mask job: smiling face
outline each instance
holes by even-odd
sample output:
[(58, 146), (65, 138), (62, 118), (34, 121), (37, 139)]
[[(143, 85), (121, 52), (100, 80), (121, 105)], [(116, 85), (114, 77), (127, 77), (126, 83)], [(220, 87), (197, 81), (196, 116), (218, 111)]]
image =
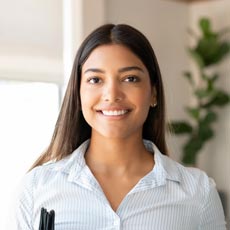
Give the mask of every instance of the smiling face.
[(93, 50), (82, 67), (80, 91), (80, 96), (83, 115), (85, 119), (92, 129), (92, 138), (98, 135), (110, 138), (127, 138), (133, 136), (142, 137), (142, 131), (143, 125), (147, 117), (150, 105), (156, 102), (155, 90), (151, 87), (149, 74), (146, 68), (140, 59), (127, 48), (125, 46), (114, 44), (102, 45)]

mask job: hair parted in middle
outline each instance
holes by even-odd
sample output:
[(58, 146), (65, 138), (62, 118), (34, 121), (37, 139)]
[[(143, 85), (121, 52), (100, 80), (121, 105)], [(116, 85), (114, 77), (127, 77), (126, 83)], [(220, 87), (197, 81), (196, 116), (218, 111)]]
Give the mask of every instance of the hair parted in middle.
[(117, 44), (125, 46), (139, 58), (148, 70), (151, 84), (156, 89), (157, 101), (157, 106), (153, 107), (150, 107), (148, 115), (143, 127), (143, 132), (142, 137), (155, 143), (156, 145), (163, 154), (167, 154), (167, 150), (165, 138), (165, 100), (162, 79), (158, 63), (155, 54), (151, 45), (147, 38), (139, 31), (131, 26), (124, 24), (120, 24), (116, 25), (112, 24), (108, 24), (101, 26), (88, 35), (79, 48), (74, 61), (71, 75), (68, 84), (60, 112), (56, 124), (52, 139), (48, 148), (34, 164), (32, 168), (53, 159), (59, 160), (70, 154), (83, 143), (83, 142), (91, 137), (91, 128), (84, 119), (81, 109), (80, 93), (81, 75), (81, 70), (83, 65), (93, 50), (102, 45)]

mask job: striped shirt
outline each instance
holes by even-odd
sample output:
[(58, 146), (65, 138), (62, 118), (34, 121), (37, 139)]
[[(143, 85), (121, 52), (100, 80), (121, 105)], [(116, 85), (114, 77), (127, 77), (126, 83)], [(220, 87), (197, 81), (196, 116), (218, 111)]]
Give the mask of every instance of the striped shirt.
[(84, 143), (69, 156), (57, 162), (52, 162), (35, 168), (26, 175), (22, 183), (16, 205), (15, 229), (20, 230), (37, 230), (39, 225), (40, 212), (42, 207), (55, 211), (55, 230), (154, 230), (195, 230), (199, 229), (206, 230), (226, 230), (223, 211), (219, 197), (215, 187), (213, 180), (208, 178), (206, 174), (198, 169), (185, 167), (166, 156), (161, 154), (155, 145), (149, 141), (144, 141), (145, 146), (149, 151), (154, 152), (154, 156), (155, 164), (151, 172), (144, 176), (125, 197), (115, 212), (111, 207), (100, 186), (85, 162), (84, 154), (89, 144), (89, 140)]

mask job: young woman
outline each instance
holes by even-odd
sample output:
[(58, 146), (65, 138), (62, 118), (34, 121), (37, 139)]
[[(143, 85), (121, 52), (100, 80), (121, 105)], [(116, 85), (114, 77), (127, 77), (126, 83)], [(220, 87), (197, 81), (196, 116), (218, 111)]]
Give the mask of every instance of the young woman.
[(87, 37), (79, 49), (74, 62), (71, 76), (61, 110), (56, 125), (52, 140), (47, 150), (35, 163), (32, 170), (25, 176), (19, 196), (16, 211), (16, 229), (30, 230), (39, 228), (41, 210), (55, 210), (55, 230), (110, 230), (114, 229), (133, 230), (166, 230), (225, 229), (224, 215), (220, 201), (213, 181), (207, 177), (205, 173), (197, 169), (186, 168), (170, 159), (167, 155), (167, 150), (165, 140), (165, 105), (162, 81), (157, 60), (150, 44), (144, 35), (131, 26), (107, 24), (98, 28)]

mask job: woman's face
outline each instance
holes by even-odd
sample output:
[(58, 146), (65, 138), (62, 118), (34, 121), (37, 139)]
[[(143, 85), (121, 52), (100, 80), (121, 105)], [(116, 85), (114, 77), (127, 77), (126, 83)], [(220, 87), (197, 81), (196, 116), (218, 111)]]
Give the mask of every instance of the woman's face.
[(151, 87), (149, 74), (146, 68), (140, 59), (127, 48), (125, 46), (114, 44), (102, 45), (93, 50), (82, 67), (80, 91), (80, 96), (83, 115), (88, 124), (92, 127), (92, 136), (98, 135), (110, 138), (127, 138), (136, 135), (142, 137), (142, 128), (148, 114), (150, 105), (156, 101), (155, 89)]

